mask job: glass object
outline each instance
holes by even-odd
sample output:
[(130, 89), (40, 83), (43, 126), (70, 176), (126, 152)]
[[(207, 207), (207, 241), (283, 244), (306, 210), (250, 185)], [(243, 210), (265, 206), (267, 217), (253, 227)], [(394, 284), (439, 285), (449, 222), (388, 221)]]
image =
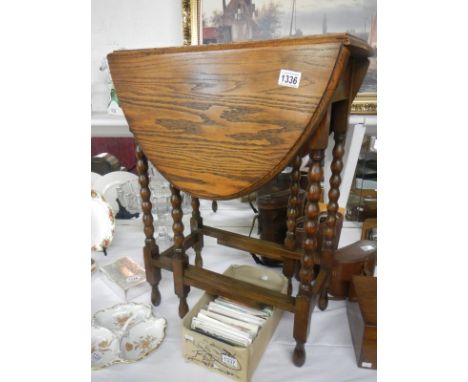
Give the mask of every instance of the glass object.
[(377, 137), (373, 136), (366, 136), (363, 141), (353, 181), (353, 185), (350, 194), (347, 205), (346, 218), (349, 221), (357, 221), (361, 222), (368, 218), (375, 218), (377, 215)]
[[(169, 182), (161, 175), (151, 163), (148, 163), (148, 174), (150, 179), (149, 186), (151, 194), (152, 212), (154, 219), (156, 239), (159, 244), (170, 244), (173, 238), (171, 213), (172, 209), (171, 200), (171, 194)], [(116, 190), (118, 198), (122, 206), (127, 209), (130, 213), (142, 212), (141, 203), (140, 187), (137, 183), (130, 181), (119, 186)], [(182, 202), (181, 206), (184, 214), (191, 214), (191, 196), (181, 191)]]
[(160, 186), (152, 189), (151, 201), (153, 208), (152, 212), (156, 215), (156, 232), (157, 240), (162, 241), (170, 240), (171, 214), (171, 193), (169, 187), (165, 185)]
[(159, 244), (166, 244), (171, 242), (173, 237), (171, 213), (172, 208), (171, 201), (171, 194), (169, 182), (158, 172), (152, 164), (149, 164), (149, 168), (148, 170), (150, 178), (150, 182), (149, 186), (151, 193), (152, 213), (156, 215), (155, 226), (156, 239)]
[(128, 201), (125, 196), (124, 192), (122, 188), (123, 185), (119, 186), (117, 186), (116, 189), (117, 198), (118, 198), (121, 205), (125, 208), (127, 207), (128, 203)]
[(191, 213), (191, 199), (190, 195), (184, 192), (181, 192), (182, 202), (182, 208), (184, 216)]
[(138, 264), (128, 257), (122, 257), (112, 263), (100, 267), (100, 270), (106, 275), (105, 279), (110, 288), (121, 298), (126, 301), (133, 299), (148, 291), (144, 269)]
[(116, 188), (116, 192), (120, 203), (128, 212), (132, 213), (141, 212), (141, 202), (140, 189), (139, 184), (133, 181), (129, 181), (122, 184)]

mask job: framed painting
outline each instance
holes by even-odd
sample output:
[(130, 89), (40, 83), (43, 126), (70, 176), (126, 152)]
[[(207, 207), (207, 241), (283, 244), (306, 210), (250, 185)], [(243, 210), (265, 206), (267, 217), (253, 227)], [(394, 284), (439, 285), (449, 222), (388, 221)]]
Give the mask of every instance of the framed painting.
[[(291, 36), (314, 35), (328, 33), (338, 33), (347, 32), (368, 42), (377, 51), (377, 7), (376, 0), (182, 0), (183, 12), (184, 44), (190, 45), (220, 43), (239, 41), (273, 39)], [(377, 114), (377, 59), (375, 55), (370, 61), (368, 72), (359, 92), (352, 105), (352, 114)]]

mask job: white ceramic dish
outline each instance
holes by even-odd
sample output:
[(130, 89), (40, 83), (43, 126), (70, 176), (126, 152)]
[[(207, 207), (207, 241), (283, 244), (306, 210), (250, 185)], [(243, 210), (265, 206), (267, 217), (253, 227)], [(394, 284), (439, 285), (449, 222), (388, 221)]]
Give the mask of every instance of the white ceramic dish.
[(125, 304), (119, 304), (107, 309), (102, 310), (96, 313), (93, 317), (93, 324), (104, 327), (116, 333), (120, 333), (124, 331), (131, 322), (134, 322), (149, 318), (152, 314), (150, 306), (134, 303), (127, 303)]
[(95, 187), (94, 186), (97, 181), (101, 178), (102, 178), (102, 175), (99, 174), (94, 172), (91, 172), (91, 189), (95, 189)]
[(92, 326), (91, 335), (91, 365), (93, 369), (97, 369), (108, 366), (115, 362), (118, 358), (120, 346), (118, 337), (108, 329), (103, 327), (98, 327)]
[(157, 318), (152, 315), (151, 308), (146, 305), (134, 303), (119, 304), (95, 313), (92, 320), (91, 355), (91, 365), (93, 370), (98, 369), (118, 363), (133, 363), (145, 357), (159, 347), (165, 336), (166, 320), (163, 318)]
[(113, 211), (109, 204), (105, 201), (101, 195), (95, 191), (91, 189), (91, 250), (96, 251), (102, 251), (108, 247), (111, 243), (114, 235), (115, 227), (115, 220)]
[(147, 319), (139, 322), (129, 327), (125, 334), (122, 337), (120, 345), (121, 351), (121, 357), (127, 361), (136, 361), (144, 357), (152, 351), (156, 349), (162, 341), (164, 339), (165, 333), (166, 322), (164, 318), (159, 318), (151, 317)]
[(129, 172), (121, 171), (116, 171), (106, 174), (97, 180), (94, 185), (94, 189), (101, 194), (104, 198), (111, 206), (115, 214), (120, 210), (117, 203), (118, 194), (117, 196), (117, 188), (123, 184), (130, 181), (135, 183), (135, 187), (139, 187), (138, 183), (138, 179), (137, 175)]

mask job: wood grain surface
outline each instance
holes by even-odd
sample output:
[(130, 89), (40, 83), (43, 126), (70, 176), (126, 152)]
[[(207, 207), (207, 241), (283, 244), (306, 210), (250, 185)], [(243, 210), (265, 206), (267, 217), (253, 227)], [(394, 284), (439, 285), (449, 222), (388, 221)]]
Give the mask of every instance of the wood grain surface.
[[(196, 197), (211, 199), (228, 199), (248, 194), (270, 180), (288, 164), (302, 145), (310, 138), (328, 105), (347, 64), (351, 51), (366, 52), (360, 45), (333, 34), (333, 38), (305, 38), (183, 48), (148, 49), (116, 52), (108, 56), (111, 73), (126, 118), (132, 131), (147, 157), (172, 184)], [(281, 68), (302, 73), (299, 88), (291, 88), (278, 85)]]
[(377, 277), (355, 276), (352, 279), (351, 293), (354, 297), (347, 300), (347, 313), (353, 344), (355, 350), (357, 365), (366, 368), (377, 369)]

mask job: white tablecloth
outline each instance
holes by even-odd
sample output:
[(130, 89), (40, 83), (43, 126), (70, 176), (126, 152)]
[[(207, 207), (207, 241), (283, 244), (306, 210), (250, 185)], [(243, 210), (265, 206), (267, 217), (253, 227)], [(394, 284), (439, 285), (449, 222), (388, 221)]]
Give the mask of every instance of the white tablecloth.
[[(294, 366), (291, 359), (295, 343), (292, 333), (293, 327), (293, 316), (290, 312), (285, 313), (252, 378), (252, 382), (267, 381), (271, 382), (291, 380), (320, 382), (325, 381), (376, 381), (376, 371), (357, 368), (346, 312), (345, 301), (330, 301), (327, 310), (323, 312), (316, 308), (312, 315), (309, 338), (306, 344), (306, 363), (300, 368)], [(165, 339), (157, 350), (144, 359), (132, 364), (118, 364), (92, 372), (92, 382), (106, 381), (119, 382), (127, 381), (138, 382), (168, 381), (213, 382), (231, 380), (183, 359), (181, 349), (181, 322), (178, 316), (178, 298), (175, 296), (171, 272), (162, 270), (162, 279), (159, 285), (162, 297), (161, 305), (154, 309), (154, 314), (166, 318), (168, 324)], [(141, 219), (134, 221), (118, 221), (114, 240), (108, 251), (107, 258), (101, 252), (93, 255), (99, 266), (114, 261), (121, 256), (128, 256), (143, 265), (142, 250), (144, 239)], [(225, 227), (234, 232), (247, 234), (254, 214), (249, 206), (238, 201), (220, 202), (218, 212), (214, 214), (210, 209), (210, 203), (202, 200), (202, 213), (205, 224), (217, 227)], [(205, 268), (222, 273), (230, 264), (245, 264), (254, 265), (253, 259), (244, 252), (216, 245), (215, 239), (206, 237), (202, 254)], [(123, 302), (103, 281), (103, 276), (98, 270), (92, 277), (92, 313), (104, 308)], [(343, 228), (340, 246), (348, 244), (359, 239), (360, 230)], [(189, 307), (193, 306), (204, 291), (192, 288), (188, 298)], [(132, 301), (150, 304), (150, 289), (148, 284), (147, 292)], [(187, 233), (189, 230), (188, 215), (183, 219)], [(195, 259), (191, 248), (188, 252), (191, 264)], [(297, 282), (294, 282), (294, 295), (297, 290)]]

